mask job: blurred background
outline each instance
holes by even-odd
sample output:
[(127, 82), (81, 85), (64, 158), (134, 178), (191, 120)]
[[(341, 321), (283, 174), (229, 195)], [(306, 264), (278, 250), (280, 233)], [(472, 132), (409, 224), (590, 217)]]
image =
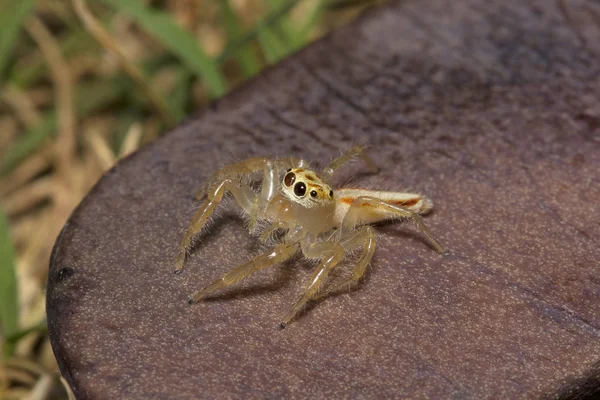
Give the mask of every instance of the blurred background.
[(188, 116), (272, 64), (305, 46), (337, 26), (345, 24), (375, 2), (369, 0), (0, 0), (0, 347), (0, 399), (65, 399), (70, 397), (68, 386), (61, 378), (49, 343), (45, 315), (45, 288), (50, 254), (56, 237), (74, 209), (98, 179), (121, 158), (175, 126)]

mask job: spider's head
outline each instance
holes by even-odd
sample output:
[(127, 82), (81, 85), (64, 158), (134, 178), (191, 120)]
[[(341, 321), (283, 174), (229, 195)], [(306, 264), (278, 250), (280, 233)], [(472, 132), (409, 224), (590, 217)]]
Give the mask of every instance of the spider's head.
[(290, 200), (307, 208), (313, 208), (331, 204), (333, 203), (333, 189), (327, 184), (314, 172), (310, 170), (299, 168), (287, 170), (281, 185), (283, 194)]

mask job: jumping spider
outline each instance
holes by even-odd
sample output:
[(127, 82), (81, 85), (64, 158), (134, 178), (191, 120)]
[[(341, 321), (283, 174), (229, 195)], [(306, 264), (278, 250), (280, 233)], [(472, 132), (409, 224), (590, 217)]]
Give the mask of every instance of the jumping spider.
[[(300, 249), (304, 257), (320, 261), (303, 294), (297, 300), (281, 324), (281, 329), (290, 323), (309, 301), (327, 295), (356, 282), (363, 276), (375, 250), (375, 232), (369, 224), (388, 219), (399, 218), (411, 218), (439, 253), (444, 254), (446, 250), (431, 234), (419, 215), (432, 209), (432, 201), (420, 194), (345, 188), (334, 190), (326, 183), (343, 164), (360, 155), (372, 170), (377, 170), (362, 146), (356, 146), (331, 162), (319, 175), (308, 168), (304, 160), (293, 158), (276, 159), (264, 158), (252, 158), (225, 167), (214, 174), (206, 186), (206, 190), (198, 192), (197, 199), (206, 198), (185, 233), (179, 249), (175, 272), (181, 272), (193, 237), (205, 226), (226, 193), (230, 193), (249, 218), (250, 232), (254, 231), (259, 222), (265, 222), (270, 225), (260, 236), (264, 243), (275, 231), (285, 231), (278, 244), (271, 250), (230, 271), (214, 282), (190, 297), (189, 304), (200, 301), (222, 289), (239, 282), (253, 273), (289, 259)], [(352, 275), (333, 284), (322, 293), (321, 290), (331, 270), (343, 260), (345, 254), (360, 246), (363, 251), (352, 271)], [(263, 176), (259, 194), (251, 186), (251, 175), (262, 172)]]

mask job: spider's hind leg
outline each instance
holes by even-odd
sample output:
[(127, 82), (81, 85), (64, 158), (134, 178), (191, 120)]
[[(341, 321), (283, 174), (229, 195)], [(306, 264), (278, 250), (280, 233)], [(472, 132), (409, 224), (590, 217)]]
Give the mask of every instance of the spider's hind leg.
[(350, 231), (366, 217), (375, 213), (380, 213), (379, 220), (397, 217), (409, 218), (413, 220), (421, 232), (426, 236), (428, 240), (439, 254), (445, 255), (449, 252), (445, 248), (433, 235), (423, 221), (420, 215), (416, 212), (406, 207), (400, 206), (372, 196), (358, 196), (352, 203), (343, 219), (340, 230), (342, 235), (346, 232)]

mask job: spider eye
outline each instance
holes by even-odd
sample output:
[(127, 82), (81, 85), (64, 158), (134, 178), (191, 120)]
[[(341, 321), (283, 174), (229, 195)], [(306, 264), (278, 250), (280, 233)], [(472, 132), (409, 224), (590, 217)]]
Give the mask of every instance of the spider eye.
[(291, 168), (289, 168), (285, 171), (288, 172), (289, 172), (293, 169)]
[(313, 189), (310, 193), (311, 197), (316, 198), (317, 196), (317, 192), (314, 190)]
[(302, 182), (298, 182), (294, 187), (294, 192), (296, 196), (301, 197), (305, 195), (307, 190), (306, 185)]
[(334, 194), (332, 189), (331, 191), (330, 189), (329, 195), (332, 199), (333, 198), (333, 194)]
[(294, 173), (293, 172), (289, 172), (285, 177), (284, 180), (284, 184), (289, 187), (290, 186), (295, 182), (296, 177)]

